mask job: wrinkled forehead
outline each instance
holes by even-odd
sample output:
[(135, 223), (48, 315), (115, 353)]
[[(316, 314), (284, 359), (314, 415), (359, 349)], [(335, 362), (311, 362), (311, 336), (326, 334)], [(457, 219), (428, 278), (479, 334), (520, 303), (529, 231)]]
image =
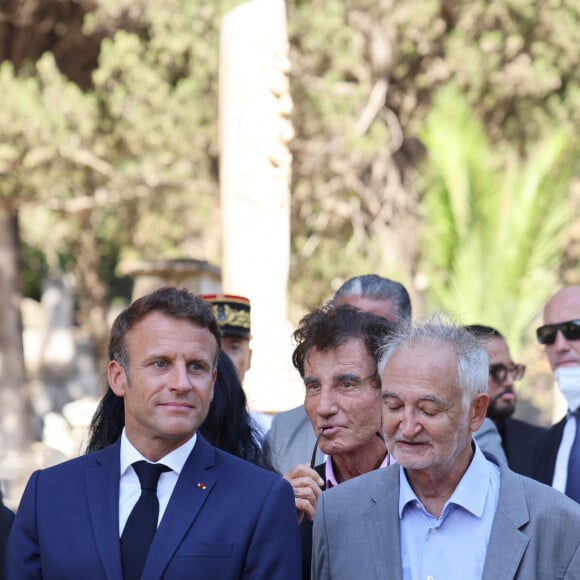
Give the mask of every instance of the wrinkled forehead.
[(315, 372), (319, 368), (326, 368), (329, 366), (339, 367), (348, 366), (365, 367), (374, 368), (374, 359), (368, 351), (366, 343), (362, 338), (356, 337), (349, 337), (337, 345), (320, 349), (315, 346), (309, 349), (305, 357), (305, 368)]
[(401, 346), (395, 349), (386, 364), (383, 374), (383, 383), (395, 379), (403, 384), (407, 381), (431, 382), (436, 383), (443, 377), (448, 380), (451, 376), (454, 384), (457, 372), (457, 355), (452, 346), (446, 343), (427, 341), (420, 341)]

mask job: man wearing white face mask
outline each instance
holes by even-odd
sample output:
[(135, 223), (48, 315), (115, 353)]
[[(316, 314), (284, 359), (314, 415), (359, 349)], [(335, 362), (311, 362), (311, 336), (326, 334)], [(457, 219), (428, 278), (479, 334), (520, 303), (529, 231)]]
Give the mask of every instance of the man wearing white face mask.
[(547, 356), (561, 392), (568, 404), (568, 411), (565, 417), (547, 431), (539, 446), (535, 474), (535, 478), (565, 493), (580, 503), (580, 311), (580, 286), (574, 286), (561, 289), (555, 293), (545, 306), (543, 315), (544, 325), (537, 329), (537, 336), (539, 343), (544, 345)]

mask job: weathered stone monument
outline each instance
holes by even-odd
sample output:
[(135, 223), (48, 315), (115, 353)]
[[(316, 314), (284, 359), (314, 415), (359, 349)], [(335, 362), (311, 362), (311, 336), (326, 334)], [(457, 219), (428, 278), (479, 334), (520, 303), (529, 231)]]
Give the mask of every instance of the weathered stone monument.
[(291, 325), (287, 319), (287, 283), (290, 257), (289, 188), (291, 169), (291, 155), (287, 145), (294, 133), (289, 117), (292, 109), (288, 80), (289, 65), (285, 2), (281, 0), (251, 0), (239, 6), (226, 15), (222, 22), (220, 64), (220, 137), (221, 157), (220, 174), (223, 229), (223, 245), (222, 284), (225, 292), (248, 296), (252, 305), (252, 365), (244, 385), (251, 407), (258, 410), (272, 412), (286, 409), (303, 401), (303, 390), (297, 372), (291, 367)]

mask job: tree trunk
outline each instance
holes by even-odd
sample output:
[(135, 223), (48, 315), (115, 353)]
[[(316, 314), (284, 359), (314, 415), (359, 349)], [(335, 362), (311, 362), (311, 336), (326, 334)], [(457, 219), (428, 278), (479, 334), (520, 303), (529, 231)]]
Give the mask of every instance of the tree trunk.
[[(106, 290), (100, 274), (101, 260), (94, 230), (91, 209), (79, 213), (81, 225), (81, 233), (79, 239), (77, 263), (78, 271), (78, 285), (79, 319), (80, 323), (88, 332), (92, 340), (97, 368), (100, 375), (106, 367), (107, 361), (107, 346), (108, 332), (106, 298)], [(103, 389), (106, 390), (106, 383), (103, 383)]]
[(22, 332), (21, 303), (22, 296), (19, 266), (19, 239), (18, 212), (8, 213), (0, 208), (0, 405), (2, 420), (0, 424), (0, 453), (15, 452), (28, 452), (32, 441), (32, 430), (26, 380)]

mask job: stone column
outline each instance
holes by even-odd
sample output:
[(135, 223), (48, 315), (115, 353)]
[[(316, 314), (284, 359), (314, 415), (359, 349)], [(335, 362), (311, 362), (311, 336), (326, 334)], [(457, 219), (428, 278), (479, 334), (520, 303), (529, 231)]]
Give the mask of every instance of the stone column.
[(289, 117), (292, 107), (288, 77), (289, 67), (285, 4), (284, 0), (252, 0), (239, 6), (226, 15), (222, 22), (220, 68), (220, 135), (221, 157), (220, 173), (223, 228), (223, 288), (225, 292), (248, 296), (252, 305), (252, 366), (244, 385), (252, 408), (269, 412), (284, 410), (303, 401), (303, 390), (297, 373), (291, 366), (291, 325), (287, 319), (287, 284), (290, 253), (289, 194), (291, 155), (287, 145), (294, 133)]

